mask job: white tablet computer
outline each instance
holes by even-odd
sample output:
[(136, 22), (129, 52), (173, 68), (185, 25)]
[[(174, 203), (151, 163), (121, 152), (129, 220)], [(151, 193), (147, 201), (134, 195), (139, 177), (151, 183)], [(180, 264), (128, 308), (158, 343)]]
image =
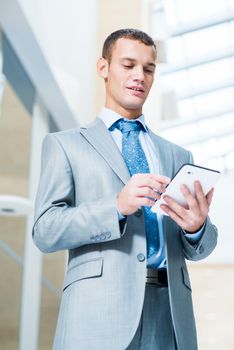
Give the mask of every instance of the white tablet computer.
[(178, 171), (172, 179), (169, 185), (167, 186), (166, 191), (159, 200), (158, 199), (151, 209), (152, 211), (163, 215), (167, 215), (160, 207), (161, 204), (166, 204), (163, 199), (163, 195), (167, 194), (174, 199), (183, 206), (186, 206), (186, 200), (181, 192), (180, 187), (184, 183), (194, 195), (194, 183), (197, 179), (201, 183), (204, 194), (206, 195), (211, 189), (218, 180), (222, 174), (219, 171), (199, 166), (191, 164), (184, 164)]

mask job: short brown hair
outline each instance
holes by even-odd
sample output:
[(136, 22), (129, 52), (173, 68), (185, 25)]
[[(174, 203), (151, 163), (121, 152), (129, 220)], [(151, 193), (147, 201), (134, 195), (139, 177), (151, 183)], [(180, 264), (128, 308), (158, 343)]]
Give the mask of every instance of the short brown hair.
[(106, 59), (107, 59), (109, 63), (111, 61), (112, 51), (115, 44), (117, 40), (121, 38), (125, 38), (139, 41), (144, 44), (148, 46), (153, 46), (156, 51), (156, 46), (153, 40), (149, 35), (144, 32), (140, 30), (136, 29), (126, 28), (128, 29), (121, 29), (111, 33), (106, 39), (104, 42), (102, 52), (102, 57)]

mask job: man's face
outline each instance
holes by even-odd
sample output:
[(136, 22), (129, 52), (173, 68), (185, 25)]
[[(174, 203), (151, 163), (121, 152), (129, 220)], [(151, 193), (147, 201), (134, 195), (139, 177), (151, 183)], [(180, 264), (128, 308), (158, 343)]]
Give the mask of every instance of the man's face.
[(153, 83), (154, 78), (155, 66), (156, 52), (153, 46), (148, 46), (138, 41), (124, 38), (120, 38), (116, 42), (113, 48), (110, 62), (104, 61), (106, 65), (106, 70), (103, 68), (104, 75), (101, 74), (105, 80), (106, 86), (106, 102), (105, 107), (109, 108), (123, 116), (130, 118), (137, 118), (142, 112), (142, 107), (147, 97)]

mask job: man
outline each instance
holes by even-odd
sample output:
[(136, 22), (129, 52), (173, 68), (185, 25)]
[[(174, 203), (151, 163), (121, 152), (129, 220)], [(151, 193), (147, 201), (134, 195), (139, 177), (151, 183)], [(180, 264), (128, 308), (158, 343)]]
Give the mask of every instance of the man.
[(216, 245), (217, 231), (207, 218), (213, 190), (205, 197), (199, 183), (195, 183), (195, 197), (182, 185), (181, 190), (187, 202), (187, 207), (183, 208), (171, 198), (165, 198), (167, 204), (162, 207), (169, 217), (156, 217), (149, 208), (160, 198), (171, 178), (184, 163), (192, 162), (191, 153), (157, 136), (146, 125), (141, 110), (153, 83), (155, 70), (156, 48), (152, 39), (140, 30), (124, 29), (112, 33), (105, 41), (102, 55), (97, 64), (98, 73), (104, 79), (106, 92), (105, 107), (98, 118), (89, 126), (47, 135), (43, 145), (41, 178), (36, 203), (36, 219), (33, 231), (34, 242), (44, 253), (65, 249), (69, 250), (69, 258), (53, 350), (168, 350), (172, 349), (187, 350), (197, 350), (195, 327), (191, 296), (191, 289), (185, 259), (199, 260), (209, 255)]

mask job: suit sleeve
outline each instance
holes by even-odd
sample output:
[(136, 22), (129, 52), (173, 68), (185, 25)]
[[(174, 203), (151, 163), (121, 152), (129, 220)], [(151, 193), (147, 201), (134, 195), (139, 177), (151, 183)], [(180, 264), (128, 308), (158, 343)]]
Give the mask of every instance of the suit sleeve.
[(125, 227), (119, 226), (119, 220), (116, 208), (116, 196), (115, 194), (90, 202), (83, 202), (75, 207), (75, 191), (72, 170), (69, 161), (61, 144), (54, 134), (48, 134), (44, 140), (42, 148), (41, 173), (35, 208), (35, 222), (33, 228), (33, 239), (37, 247), (44, 252), (51, 252), (60, 250), (76, 248), (80, 246), (114, 240), (120, 238), (125, 233)]
[(213, 225), (208, 217), (206, 221), (205, 227), (202, 236), (198, 242), (194, 244), (190, 243), (186, 238), (183, 233), (181, 234), (184, 250), (185, 257), (189, 260), (196, 261), (203, 259), (210, 255), (212, 251), (213, 251), (217, 244), (217, 228)]
[[(203, 229), (203, 232), (198, 242), (193, 243), (190, 239), (186, 237), (183, 230), (181, 230), (181, 234), (184, 252), (185, 256), (188, 260), (192, 260), (195, 261), (203, 259), (210, 255), (212, 251), (213, 251), (217, 244), (217, 228), (211, 222), (209, 217), (208, 216)], [(189, 160), (188, 162), (193, 164), (194, 163), (192, 154), (189, 152)]]

